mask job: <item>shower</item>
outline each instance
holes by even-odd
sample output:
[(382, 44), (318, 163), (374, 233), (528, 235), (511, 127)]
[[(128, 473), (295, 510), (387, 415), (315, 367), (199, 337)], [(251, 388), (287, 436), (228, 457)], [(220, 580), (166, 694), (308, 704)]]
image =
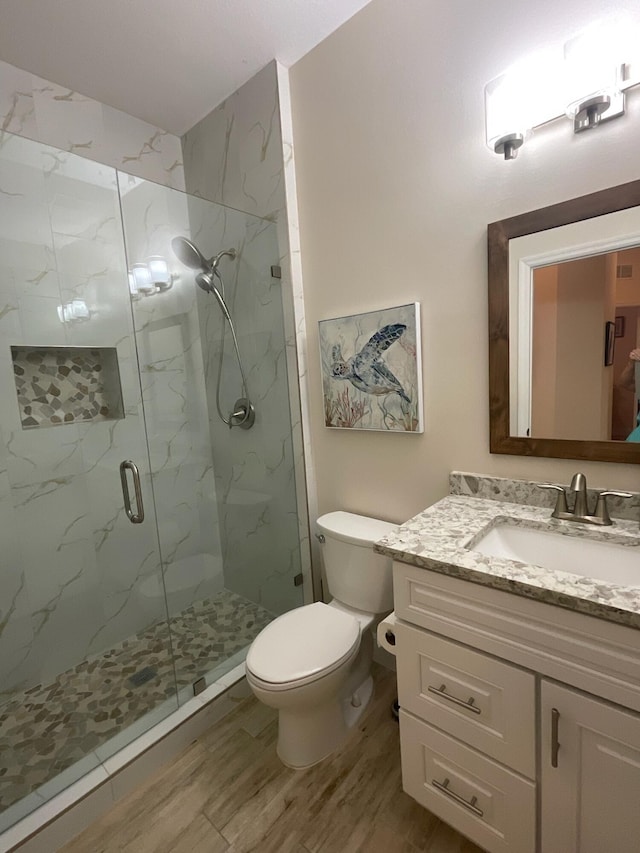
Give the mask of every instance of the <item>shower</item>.
[[(171, 241), (172, 249), (177, 258), (187, 267), (198, 271), (194, 282), (207, 293), (214, 295), (229, 325), (242, 381), (242, 396), (235, 402), (233, 410), (227, 418), (223, 414), (220, 403), (220, 388), (224, 347), (224, 326), (216, 389), (216, 404), (219, 417), (228, 427), (239, 426), (244, 429), (249, 429), (255, 423), (255, 410), (248, 396), (248, 388), (240, 354), (233, 320), (225, 300), (223, 279), (218, 269), (221, 259), (226, 256), (234, 260), (238, 257), (235, 249), (223, 250), (207, 260), (193, 242), (182, 236), (176, 236)], [(216, 277), (220, 283), (220, 289), (215, 283)]]
[[(0, 828), (0, 851), (60, 812), (58, 794), (90, 772), (80, 797), (100, 778), (100, 804), (108, 802), (111, 776), (135, 753), (156, 741), (162, 720), (172, 730), (205, 706), (193, 697), (206, 685), (205, 701), (243, 676), (243, 656), (256, 635), (278, 615), (303, 604), (306, 524), (300, 521), (304, 498), (295, 490), (303, 448), (296, 448), (287, 372), (285, 306), (268, 270), (279, 251), (276, 223), (114, 169), (6, 131), (0, 149), (0, 197), (0, 234), (3, 251), (0, 304), (14, 304), (16, 280), (30, 298), (16, 306), (15, 323), (3, 331), (7, 357), (0, 359), (0, 456), (17, 460), (0, 477)], [(83, 324), (62, 328), (54, 299), (45, 298), (27, 278), (42, 262), (63, 270), (95, 309)], [(134, 292), (128, 274), (137, 262), (154, 281), (153, 261), (160, 256), (182, 277), (177, 287)], [(48, 229), (50, 198), (45, 188), (49, 162), (60, 162), (55, 189), (65, 200), (65, 219)], [(260, 434), (230, 428), (251, 424), (253, 410), (248, 401), (233, 402), (248, 390), (259, 402)], [(65, 231), (101, 235), (71, 252)], [(231, 318), (242, 359), (242, 381), (229, 329)], [(221, 343), (225, 346), (218, 402), (215, 398)], [(22, 825), (22, 818), (49, 801), (46, 809)], [(206, 259), (186, 240), (171, 241), (182, 234), (206, 252)], [(42, 311), (30, 310), (30, 299), (40, 299)], [(52, 850), (49, 836), (36, 846)], [(64, 807), (79, 795), (71, 788)], [(25, 245), (34, 259), (24, 261)]]

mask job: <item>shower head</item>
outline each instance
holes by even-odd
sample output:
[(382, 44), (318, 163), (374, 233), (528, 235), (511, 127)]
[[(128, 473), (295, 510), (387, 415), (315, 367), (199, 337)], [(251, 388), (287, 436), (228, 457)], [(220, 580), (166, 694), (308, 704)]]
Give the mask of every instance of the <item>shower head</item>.
[(172, 238), (171, 244), (173, 252), (185, 266), (199, 271), (195, 278), (196, 283), (202, 290), (215, 296), (227, 320), (231, 323), (231, 316), (223, 296), (215, 283), (215, 277), (221, 278), (217, 268), (223, 255), (234, 259), (238, 256), (235, 249), (224, 250), (207, 260), (193, 242), (182, 236)]
[(203, 255), (193, 242), (182, 236), (177, 236), (172, 239), (171, 243), (172, 249), (177, 258), (186, 266), (192, 269), (200, 270), (207, 275), (211, 274), (215, 274), (220, 261), (223, 256), (229, 256), (233, 261), (237, 256), (236, 249), (223, 250), (208, 260)]
[(208, 263), (197, 247), (191, 241), (184, 237), (179, 236), (172, 239), (171, 246), (174, 253), (181, 262), (189, 268), (207, 270)]

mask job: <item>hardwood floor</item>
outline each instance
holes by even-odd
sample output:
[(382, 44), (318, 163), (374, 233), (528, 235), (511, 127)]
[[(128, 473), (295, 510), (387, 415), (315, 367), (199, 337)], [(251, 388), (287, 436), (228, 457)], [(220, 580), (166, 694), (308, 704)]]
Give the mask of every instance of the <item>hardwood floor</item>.
[(163, 769), (65, 847), (62, 853), (250, 853), (418, 853), (483, 853), (478, 847), (465, 839), (412, 800), (401, 788), (398, 727), (389, 710), (396, 693), (395, 674), (376, 666), (374, 700), (342, 750), (307, 771), (294, 771), (284, 767), (276, 756), (277, 714), (251, 697)]

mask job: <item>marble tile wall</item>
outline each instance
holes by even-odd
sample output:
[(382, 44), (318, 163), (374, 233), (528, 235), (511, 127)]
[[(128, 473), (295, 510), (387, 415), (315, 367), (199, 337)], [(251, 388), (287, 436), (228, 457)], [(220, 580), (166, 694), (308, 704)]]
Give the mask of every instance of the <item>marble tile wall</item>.
[(184, 176), (181, 147), (179, 138), (141, 120), (4, 62), (0, 62), (0, 145), (2, 141), (1, 132), (7, 131), (117, 168), (129, 173), (179, 189), (184, 189)]
[[(299, 562), (280, 292), (268, 269), (278, 256), (273, 224), (128, 175), (119, 175), (128, 259), (122, 243), (116, 171), (7, 133), (0, 152), (1, 203), (0, 252), (0, 391), (8, 401), (16, 399), (11, 347), (113, 347), (118, 357), (125, 419), (68, 424), (64, 430), (23, 430), (17, 406), (3, 407), (0, 416), (0, 534), (8, 564), (0, 579), (0, 681), (6, 693), (48, 681), (88, 655), (96, 654), (165, 617), (164, 587), (172, 614), (222, 588), (222, 557), (216, 494), (222, 488), (230, 508), (223, 523), (234, 532), (224, 541), (227, 554), (251, 544), (236, 584), (273, 611), (285, 609), (300, 595), (292, 581)], [(206, 399), (216, 385), (207, 371), (215, 362), (204, 359), (200, 324), (221, 323), (217, 304), (194, 285), (193, 275), (171, 256), (170, 239), (177, 234), (189, 234), (210, 254), (222, 245), (234, 245), (239, 251), (237, 290), (229, 293), (230, 304), (244, 317), (238, 332), (265, 432), (216, 430), (213, 437), (227, 465), (214, 478), (210, 408)], [(153, 254), (166, 256), (174, 276), (172, 289), (130, 304), (126, 267)], [(118, 467), (122, 459), (133, 459), (141, 468), (147, 515), (145, 525), (130, 525), (124, 513)], [(79, 324), (61, 324), (56, 306), (77, 297), (90, 309), (90, 320)], [(221, 397), (232, 405), (238, 393), (234, 363), (227, 350)], [(154, 502), (165, 574), (163, 582), (153, 508)], [(216, 332), (207, 338), (207, 348), (216, 346)]]
[[(0, 579), (0, 696), (52, 680), (56, 675), (163, 617), (164, 601), (143, 597), (144, 584), (158, 583), (160, 563), (155, 524), (131, 525), (125, 516), (118, 467), (123, 458), (142, 460), (143, 491), (152, 493), (145, 461), (146, 440), (115, 170), (5, 132), (0, 152), (0, 398), (13, 404), (0, 407), (0, 539), (4, 551)], [(71, 423), (59, 430), (23, 430), (16, 398), (11, 347), (35, 346), (115, 348), (122, 390), (123, 419)], [(91, 320), (80, 324), (61, 324), (56, 307), (77, 297), (90, 308)]]
[[(198, 289), (195, 284), (193, 272), (182, 266), (171, 250), (171, 239), (180, 234), (199, 240), (192, 232), (191, 213), (193, 203), (214, 219), (221, 215), (219, 206), (198, 200), (191, 200), (182, 193), (129, 176), (120, 177), (126, 247), (130, 265), (144, 262), (151, 255), (160, 255), (168, 261), (173, 280), (171, 289), (134, 300), (133, 307), (149, 448), (151, 473), (170, 616), (196, 601), (215, 594), (222, 586), (220, 534), (218, 524), (214, 462), (210, 437), (204, 362), (200, 334)], [(149, 583), (144, 590), (147, 600), (162, 600), (163, 590)]]
[(277, 262), (277, 237), (274, 223), (194, 198), (189, 199), (191, 236), (206, 257), (223, 248), (235, 248), (237, 260), (223, 259), (220, 266), (226, 302), (234, 319), (241, 356), (252, 401), (256, 408), (256, 424), (249, 430), (229, 429), (218, 416), (216, 399), (219, 394), (221, 412), (227, 420), (236, 400), (242, 395), (242, 382), (228, 326), (223, 325), (223, 316), (216, 300), (195, 286), (194, 273), (185, 269), (185, 279), (190, 279), (198, 304), (205, 370), (210, 442), (213, 452), (225, 582), (225, 586), (277, 613), (301, 603), (300, 588), (293, 585), (293, 576), (300, 570), (299, 543), (292, 460), (290, 419), (284, 359), (284, 336), (279, 283), (270, 276), (270, 265)]
[[(267, 575), (272, 579), (261, 585), (265, 606), (279, 611), (299, 603), (299, 589), (293, 587), (276, 605), (285, 588), (281, 571), (305, 575), (305, 599), (312, 600), (312, 592), (307, 493), (313, 493), (312, 467), (305, 463), (304, 434), (300, 395), (299, 356), (304, 352), (304, 321), (293, 178), (292, 139), (286, 70), (273, 62), (182, 137), (187, 191), (274, 221), (278, 243), (272, 256), (282, 269), (282, 278), (270, 280), (263, 267), (257, 272), (268, 295), (268, 308), (255, 301), (263, 298), (260, 292), (252, 295), (246, 284), (238, 289), (237, 299), (250, 295), (241, 316), (246, 319), (256, 307), (257, 341), (253, 344), (256, 361), (248, 363), (256, 394), (267, 408), (262, 425), (272, 422), (274, 444), (270, 447), (267, 432), (261, 439), (266, 457), (254, 465), (257, 448), (249, 447), (245, 456), (239, 442), (234, 454), (216, 453), (215, 460), (223, 494), (231, 494), (231, 485), (240, 478), (251, 492), (270, 495), (269, 507), (260, 509), (260, 499), (241, 509), (229, 501), (224, 508), (223, 535), (226, 554), (238, 554), (228, 572), (229, 583), (238, 583), (241, 571), (259, 575), (255, 559), (265, 559), (262, 547), (270, 535), (274, 540), (274, 564)], [(277, 530), (291, 532), (294, 519), (298, 529), (293, 531), (288, 555), (280, 552)], [(217, 352), (210, 350), (210, 377), (215, 377)], [(251, 537), (243, 536), (243, 519), (254, 525)], [(248, 596), (249, 575), (236, 591)], [(281, 465), (287, 471), (285, 488), (279, 481)], [(269, 322), (276, 323), (266, 349)], [(278, 473), (274, 473), (272, 456), (275, 448)], [(283, 339), (276, 342), (281, 327)], [(214, 389), (208, 384), (210, 400)], [(300, 555), (292, 553), (298, 545)]]

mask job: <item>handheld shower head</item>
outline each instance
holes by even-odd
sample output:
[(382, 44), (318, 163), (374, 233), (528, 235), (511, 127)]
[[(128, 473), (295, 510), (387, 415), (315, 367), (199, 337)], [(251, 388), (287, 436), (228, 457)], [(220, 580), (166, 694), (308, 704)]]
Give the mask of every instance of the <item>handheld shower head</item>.
[(182, 236), (172, 238), (171, 244), (173, 252), (185, 266), (199, 271), (195, 278), (196, 283), (202, 290), (215, 296), (227, 320), (231, 323), (231, 317), (222, 294), (216, 285), (214, 280), (216, 276), (220, 277), (217, 269), (222, 257), (227, 256), (233, 260), (238, 256), (235, 249), (224, 250), (207, 260), (193, 242)]
[(195, 277), (195, 281), (198, 286), (203, 290), (208, 293), (212, 292), (212, 290), (215, 286), (213, 281), (214, 275), (210, 272), (200, 271)]
[[(241, 360), (234, 324), (224, 297), (224, 285), (218, 267), (222, 257), (226, 256), (234, 260), (237, 256), (236, 249), (223, 250), (207, 260), (193, 242), (185, 237), (177, 236), (172, 239), (171, 244), (174, 254), (185, 266), (198, 271), (195, 277), (196, 284), (205, 292), (214, 296), (230, 328), (237, 360), (242, 380), (243, 395), (236, 403), (228, 418), (225, 418), (220, 406), (220, 381), (224, 348), (224, 330), (227, 326), (223, 322), (222, 343), (222, 353), (220, 357), (216, 395), (216, 403), (220, 419), (230, 427), (239, 426), (244, 429), (250, 428), (255, 420), (255, 410), (248, 397), (247, 384)], [(216, 276), (220, 280), (221, 290), (215, 283)]]
[(207, 293), (214, 295), (227, 321), (232, 325), (232, 319), (224, 298), (213, 280), (217, 274), (216, 270), (212, 268), (209, 272), (200, 272), (195, 278), (196, 284)]

